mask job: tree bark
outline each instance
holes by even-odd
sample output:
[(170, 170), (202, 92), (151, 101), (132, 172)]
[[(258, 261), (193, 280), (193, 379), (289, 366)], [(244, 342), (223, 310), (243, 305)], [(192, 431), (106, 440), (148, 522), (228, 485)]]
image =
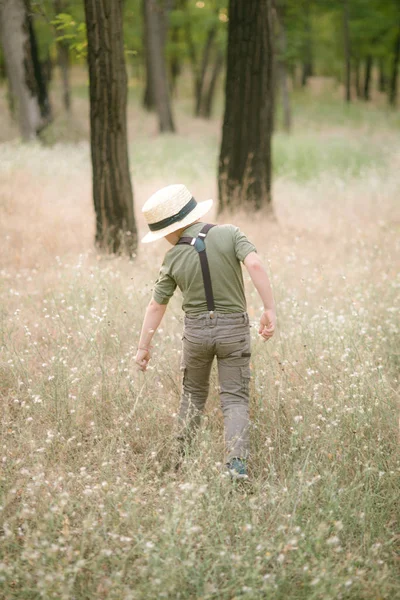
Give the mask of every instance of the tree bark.
[(203, 95), (203, 99), (200, 116), (209, 119), (211, 118), (214, 99), (215, 95), (216, 85), (224, 64), (224, 54), (222, 51), (218, 51), (216, 59), (213, 68), (208, 88)]
[(349, 7), (348, 0), (344, 0), (343, 19), (344, 45), (345, 63), (345, 98), (347, 102), (351, 102), (351, 52), (350, 45), (349, 22)]
[(241, 206), (251, 210), (269, 207), (271, 202), (271, 137), (273, 126), (273, 29), (271, 0), (229, 0), (229, 11), (227, 67), (225, 99), (225, 110), (221, 148), (219, 160), (219, 211), (226, 209), (233, 210)]
[(304, 14), (305, 20), (305, 28), (304, 53), (303, 65), (302, 74), (302, 86), (304, 87), (307, 83), (308, 78), (313, 75), (313, 58), (312, 35), (311, 17), (310, 4), (310, 0), (305, 0), (305, 10)]
[(385, 69), (385, 62), (383, 58), (379, 58), (379, 91), (383, 93), (386, 91), (387, 83), (387, 79)]
[[(62, 40), (57, 42), (57, 59), (62, 81), (63, 99), (64, 108), (68, 114), (71, 110), (70, 74), (70, 66), (69, 49), (68, 44)], [(54, 8), (56, 15), (62, 13), (66, 7), (64, 0), (54, 0)]]
[(123, 43), (122, 18), (123, 0), (84, 0), (87, 30), (90, 97), (91, 150), (93, 173), (93, 195), (96, 218), (96, 242), (101, 249), (112, 253), (125, 252), (132, 256), (137, 246), (137, 234), (133, 206), (133, 195), (129, 167), (126, 112), (127, 102), (127, 81)]
[(371, 74), (373, 61), (371, 55), (368, 55), (366, 59), (365, 69), (364, 86), (363, 96), (365, 101), (369, 101), (370, 99), (370, 90)]
[[(181, 72), (181, 63), (179, 58), (176, 53), (171, 57), (169, 69), (170, 70), (171, 88), (171, 93), (175, 95), (176, 89), (177, 80)], [(172, 28), (171, 37), (171, 41), (176, 45), (179, 41), (179, 32), (180, 28), (176, 26)]]
[[(188, 49), (189, 59), (192, 66), (193, 80), (193, 88), (194, 92), (195, 106), (197, 101), (199, 86), (200, 86), (199, 81), (200, 77), (199, 73), (197, 53), (193, 38), (191, 24), (189, 19), (185, 19), (184, 28), (187, 47)], [(187, 0), (180, 0), (179, 6), (183, 10), (185, 10), (187, 5)]]
[(3, 0), (0, 4), (0, 34), (12, 98), (11, 105), (15, 107), (15, 112), (17, 116), (22, 140), (34, 139), (43, 127), (49, 122), (49, 107), (47, 95), (43, 81), (36, 79), (40, 73), (40, 67), (37, 54), (33, 29), (23, 0)]
[(361, 92), (360, 71), (360, 62), (358, 59), (355, 61), (354, 72), (354, 79), (356, 94), (357, 98), (361, 98), (362, 94)]
[(69, 66), (70, 62), (69, 55), (69, 49), (67, 45), (61, 42), (57, 44), (58, 63), (60, 70), (62, 82), (63, 96), (63, 102), (66, 112), (71, 113), (71, 104), (70, 81), (70, 70)]
[(390, 85), (389, 94), (389, 102), (391, 106), (395, 106), (397, 100), (398, 76), (400, 57), (400, 26), (395, 43), (393, 59), (391, 71)]
[(156, 0), (146, 0), (145, 4), (148, 42), (152, 83), (155, 95), (156, 106), (159, 119), (159, 128), (160, 132), (174, 132), (175, 130), (171, 107), (164, 48), (165, 36), (164, 9), (158, 5)]
[[(3, 53), (1, 53), (0, 56), (0, 81), (4, 81), (7, 80), (6, 69)], [(0, 12), (1, 10), (1, 0), (0, 1)]]
[(146, 4), (147, 0), (142, 0), (143, 22), (143, 44), (145, 51), (145, 66), (146, 78), (145, 89), (143, 97), (143, 106), (149, 111), (154, 110), (156, 105), (154, 89), (153, 88), (153, 81), (151, 63), (151, 53), (149, 41), (149, 35), (148, 12), (146, 9)]
[(283, 119), (283, 124), (284, 130), (289, 134), (291, 130), (291, 109), (290, 96), (288, 84), (286, 56), (287, 48), (287, 43), (286, 32), (284, 24), (284, 15), (282, 14), (277, 18), (279, 51), (279, 57), (277, 62), (278, 74), (282, 97)]
[(40, 63), (37, 43), (33, 23), (33, 17), (30, 9), (29, 0), (25, 0), (25, 4), (27, 11), (27, 25), (29, 34), (32, 71), (30, 77), (32, 89), (37, 89), (38, 100), (43, 123), (42, 128), (51, 121), (52, 116), (47, 83), (44, 71)]
[(198, 84), (196, 87), (196, 95), (195, 116), (200, 116), (201, 114), (203, 99), (203, 93), (205, 82), (206, 74), (210, 56), (210, 54), (215, 38), (217, 31), (217, 27), (213, 26), (208, 32), (206, 41), (204, 46), (202, 60), (201, 68), (199, 74), (198, 80)]

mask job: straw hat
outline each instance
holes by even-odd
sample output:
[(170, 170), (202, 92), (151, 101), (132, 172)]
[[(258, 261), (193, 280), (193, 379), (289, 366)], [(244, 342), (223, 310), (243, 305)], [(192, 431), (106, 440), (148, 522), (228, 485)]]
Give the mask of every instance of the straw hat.
[(187, 188), (182, 184), (174, 184), (163, 188), (156, 192), (147, 200), (142, 209), (142, 212), (149, 226), (150, 230), (142, 240), (143, 243), (155, 241), (183, 227), (188, 226), (206, 214), (211, 208), (213, 200), (209, 200), (197, 203)]

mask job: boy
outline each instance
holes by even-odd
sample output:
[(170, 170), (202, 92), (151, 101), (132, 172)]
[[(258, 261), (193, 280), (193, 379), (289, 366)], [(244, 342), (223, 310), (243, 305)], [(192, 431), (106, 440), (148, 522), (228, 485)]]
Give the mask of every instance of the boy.
[(246, 462), (249, 454), (248, 430), (249, 426), (250, 334), (241, 266), (243, 262), (263, 302), (264, 310), (260, 320), (259, 334), (267, 341), (274, 333), (276, 320), (273, 296), (268, 276), (253, 246), (238, 228), (231, 225), (213, 226), (199, 221), (212, 207), (212, 199), (198, 204), (183, 184), (166, 186), (149, 198), (142, 209), (150, 230), (141, 242), (147, 243), (164, 237), (174, 246), (166, 253), (153, 293), (153, 297), (146, 310), (135, 360), (141, 370), (146, 371), (150, 356), (151, 340), (163, 317), (169, 300), (178, 285), (183, 295), (184, 325), (182, 358), (183, 386), (179, 415), (180, 441), (189, 440), (201, 417), (209, 391), (209, 379), (213, 358), (217, 356), (221, 405), (224, 418), (228, 470), (233, 478), (247, 478)]

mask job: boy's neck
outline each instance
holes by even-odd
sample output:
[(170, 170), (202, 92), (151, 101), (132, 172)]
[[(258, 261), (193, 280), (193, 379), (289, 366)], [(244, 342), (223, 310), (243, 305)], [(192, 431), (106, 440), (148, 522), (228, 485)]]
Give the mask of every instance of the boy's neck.
[(200, 218), (192, 223), (169, 234), (163, 237), (172, 245), (176, 245), (185, 230), (186, 230), (193, 225), (200, 222)]

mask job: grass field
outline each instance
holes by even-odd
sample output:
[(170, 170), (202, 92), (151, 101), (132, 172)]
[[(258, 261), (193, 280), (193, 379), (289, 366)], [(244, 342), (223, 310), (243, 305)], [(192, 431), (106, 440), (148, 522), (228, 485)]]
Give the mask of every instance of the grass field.
[[(400, 186), (399, 113), (359, 104), (346, 109), (336, 97), (325, 100), (307, 93), (296, 97), (294, 134), (276, 133), (274, 141), (274, 220), (243, 214), (223, 217), (239, 225), (256, 244), (267, 265), (276, 296), (279, 328), (274, 340), (263, 345), (253, 327), (250, 486), (237, 487), (221, 476), (223, 433), (215, 372), (204, 423), (180, 472), (174, 472), (174, 430), (180, 390), (179, 362), (182, 319), (179, 296), (173, 299), (155, 342), (152, 364), (145, 376), (135, 370), (134, 359), (141, 320), (166, 244), (162, 242), (141, 248), (135, 261), (99, 255), (93, 245), (94, 231), (86, 96), (82, 82), (74, 95), (74, 111), (70, 120), (63, 116), (54, 89), (57, 119), (46, 135), (46, 145), (22, 145), (15, 141), (16, 128), (8, 121), (2, 89), (0, 119), (0, 328), (1, 458), (0, 599), (196, 599), (395, 600), (400, 598), (400, 475), (398, 379), (399, 369), (399, 200)], [(139, 210), (149, 194), (167, 183), (184, 182), (198, 200), (215, 197), (220, 117), (206, 123), (191, 118), (187, 99), (177, 101), (178, 136), (157, 136), (155, 118), (142, 112), (133, 91), (129, 109), (131, 163), (139, 233), (147, 231)], [(249, 314), (255, 326), (261, 309), (259, 300), (247, 281)]]

